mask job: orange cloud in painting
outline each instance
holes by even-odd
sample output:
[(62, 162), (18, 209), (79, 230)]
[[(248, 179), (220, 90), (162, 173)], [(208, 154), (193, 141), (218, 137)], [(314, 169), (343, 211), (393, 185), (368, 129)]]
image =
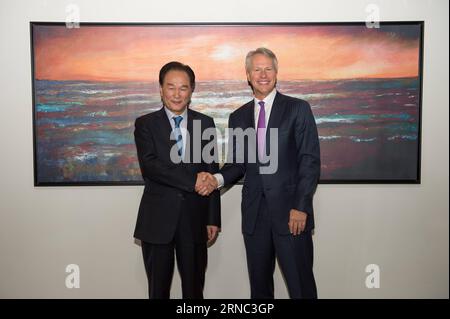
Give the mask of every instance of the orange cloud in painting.
[(327, 79), (411, 77), (418, 75), (419, 46), (419, 38), (403, 36), (394, 32), (383, 32), (361, 26), (347, 26), (341, 30), (335, 26), (180, 26), (83, 26), (79, 29), (67, 29), (63, 26), (39, 26), (34, 27), (35, 78), (40, 79), (61, 80), (122, 81), (156, 81), (160, 67), (170, 61), (176, 60), (190, 65), (196, 73), (198, 80), (245, 80), (244, 60), (247, 52), (260, 46), (265, 46), (273, 50), (278, 56), (280, 68), (279, 73), (279, 80), (306, 79)]

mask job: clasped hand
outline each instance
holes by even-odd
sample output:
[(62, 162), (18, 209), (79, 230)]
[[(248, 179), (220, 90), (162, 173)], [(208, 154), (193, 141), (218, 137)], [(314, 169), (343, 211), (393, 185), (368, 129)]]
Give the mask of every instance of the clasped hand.
[(203, 196), (207, 196), (218, 187), (218, 183), (215, 177), (211, 174), (207, 172), (201, 172), (197, 174), (197, 178), (195, 186), (195, 190), (198, 194)]

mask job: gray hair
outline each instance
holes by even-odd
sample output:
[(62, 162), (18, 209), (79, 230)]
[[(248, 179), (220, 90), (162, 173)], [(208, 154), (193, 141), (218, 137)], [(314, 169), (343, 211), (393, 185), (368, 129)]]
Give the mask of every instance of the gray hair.
[(268, 49), (263, 47), (260, 47), (255, 50), (248, 52), (248, 53), (245, 60), (245, 68), (247, 73), (249, 73), (252, 66), (252, 59), (255, 55), (260, 54), (261, 54), (271, 59), (275, 70), (277, 73), (278, 69), (278, 61), (276, 56), (272, 51)]

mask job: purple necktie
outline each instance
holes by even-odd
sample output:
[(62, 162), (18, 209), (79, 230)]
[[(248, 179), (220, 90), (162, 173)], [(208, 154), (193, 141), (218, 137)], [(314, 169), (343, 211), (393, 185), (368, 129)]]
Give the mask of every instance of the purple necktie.
[(258, 119), (257, 132), (258, 153), (260, 161), (262, 159), (265, 153), (265, 143), (266, 131), (265, 114), (265, 110), (264, 106), (265, 102), (263, 101), (257, 102), (260, 106), (260, 110)]

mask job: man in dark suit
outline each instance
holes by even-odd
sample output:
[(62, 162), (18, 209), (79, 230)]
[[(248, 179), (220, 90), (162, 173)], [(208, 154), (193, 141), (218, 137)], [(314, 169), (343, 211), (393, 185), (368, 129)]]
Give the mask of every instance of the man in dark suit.
[(201, 186), (201, 171), (212, 173), (218, 172), (218, 161), (207, 163), (202, 158), (194, 163), (195, 154), (191, 150), (191, 145), (201, 142), (200, 152), (210, 141), (201, 139), (201, 135), (195, 136), (194, 127), (200, 127), (202, 131), (215, 128), (213, 119), (188, 108), (195, 85), (195, 74), (189, 66), (176, 62), (170, 62), (162, 67), (159, 76), (160, 91), (163, 107), (159, 110), (138, 118), (135, 123), (135, 140), (139, 162), (145, 186), (140, 205), (134, 237), (141, 240), (144, 262), (148, 280), (150, 298), (169, 298), (171, 282), (173, 277), (175, 250), (178, 269), (181, 277), (183, 298), (203, 299), (203, 291), (207, 261), (207, 243), (214, 239), (220, 226), (220, 193), (215, 191), (208, 196), (201, 196), (194, 191)]
[[(245, 243), (252, 298), (274, 298), (273, 275), (277, 256), (291, 298), (317, 298), (316, 286), (313, 272), (313, 246), (311, 232), (314, 227), (313, 196), (320, 176), (320, 152), (317, 128), (310, 106), (306, 101), (281, 94), (275, 88), (277, 80), (278, 62), (273, 52), (263, 47), (248, 53), (246, 60), (247, 79), (254, 93), (254, 99), (233, 112), (229, 118), (229, 128), (234, 129), (230, 134), (232, 156), (217, 175), (204, 177), (210, 184), (199, 189), (201, 194), (207, 194), (213, 189), (235, 183), (245, 175), (242, 193), (242, 229)], [(257, 131), (252, 138), (239, 138), (236, 129)], [(239, 156), (244, 160), (238, 161)]]

